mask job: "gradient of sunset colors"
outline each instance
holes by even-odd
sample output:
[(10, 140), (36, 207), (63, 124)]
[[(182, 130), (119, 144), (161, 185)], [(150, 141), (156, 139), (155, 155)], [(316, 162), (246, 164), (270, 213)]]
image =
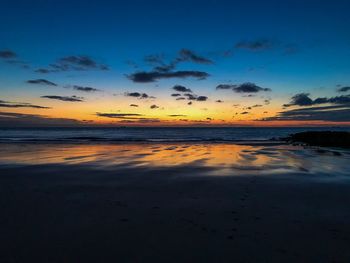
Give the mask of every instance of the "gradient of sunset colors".
[(217, 1), (73, 1), (38, 0), (34, 1), (6, 0), (1, 2), (0, 23), (0, 127), (119, 125), (126, 126), (207, 126), (261, 126), (350, 125), (350, 64), (349, 1)]

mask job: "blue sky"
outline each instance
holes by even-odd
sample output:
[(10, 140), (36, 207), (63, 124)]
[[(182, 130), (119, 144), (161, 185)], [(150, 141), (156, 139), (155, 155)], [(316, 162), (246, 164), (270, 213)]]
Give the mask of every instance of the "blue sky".
[[(295, 94), (308, 93), (310, 98), (344, 96), (348, 94), (336, 92), (338, 88), (350, 86), (350, 30), (349, 1), (78, 1), (15, 1), (4, 0), (1, 4), (0, 15), (0, 51), (11, 51), (17, 55), (13, 58), (17, 63), (11, 63), (4, 56), (0, 61), (0, 100), (42, 103), (41, 96), (49, 94), (71, 96), (76, 95), (72, 90), (61, 87), (69, 85), (96, 87), (105, 93), (96, 95), (88, 95), (91, 112), (105, 110), (97, 107), (92, 101), (108, 97), (108, 102), (115, 93), (125, 99), (121, 94), (137, 91), (153, 95), (161, 100), (153, 103), (168, 105), (172, 85), (183, 85), (192, 89), (196, 94), (208, 96), (208, 101), (219, 99), (224, 96), (230, 103), (239, 99), (244, 108), (250, 102), (246, 97), (224, 91), (216, 91), (215, 87), (221, 84), (239, 85), (246, 82), (253, 83), (260, 87), (271, 89), (271, 93), (257, 96), (270, 97), (273, 107), (269, 110), (273, 118)], [(177, 64), (175, 70), (207, 72), (209, 76), (203, 80), (192, 78), (168, 78), (146, 83), (135, 83), (126, 77), (140, 71), (150, 72), (154, 66), (146, 62), (144, 58), (149, 55), (161, 55), (162, 63), (168, 64), (177, 59), (183, 48), (213, 63), (204, 63), (190, 59)], [(108, 70), (67, 70), (45, 74), (34, 72), (40, 68), (47, 68), (61, 58), (85, 55), (100, 64), (108, 66)], [(57, 84), (61, 89), (48, 90), (41, 85), (35, 87), (25, 82), (31, 79), (47, 79)], [(4, 111), (29, 114), (28, 109), (5, 107)], [(249, 120), (257, 119), (260, 114), (252, 114)], [(47, 116), (57, 117), (58, 109)], [(124, 112), (129, 110), (124, 108), (112, 109), (108, 111), (118, 110)]]

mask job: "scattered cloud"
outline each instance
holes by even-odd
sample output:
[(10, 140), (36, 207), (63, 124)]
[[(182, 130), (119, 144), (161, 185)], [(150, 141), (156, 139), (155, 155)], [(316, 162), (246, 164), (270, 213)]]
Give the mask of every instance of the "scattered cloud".
[(139, 118), (140, 116), (144, 116), (144, 115), (136, 113), (106, 113), (96, 112), (96, 116), (101, 117), (111, 118), (120, 119), (130, 119)]
[(40, 68), (36, 70), (36, 72), (41, 73), (63, 72), (66, 71), (77, 71), (98, 70), (109, 70), (109, 68), (106, 64), (99, 63), (92, 58), (88, 56), (84, 55), (71, 55), (73, 56), (68, 56), (58, 59), (55, 63), (51, 64), (46, 68)]
[(161, 120), (157, 118), (136, 118), (138, 119), (128, 120), (122, 120), (118, 122), (121, 123), (136, 124), (140, 124), (155, 123), (161, 122)]
[(176, 114), (172, 114), (167, 116), (171, 117), (185, 117), (188, 115)]
[(51, 95), (47, 95), (45, 96), (41, 96), (41, 98), (45, 98), (50, 99), (63, 101), (70, 102), (83, 102), (84, 100), (84, 98), (83, 97), (71, 96), (63, 96)]
[(136, 104), (131, 104), (128, 106), (133, 107), (140, 107)]
[(178, 97), (182, 95), (178, 93), (174, 93), (170, 95), (173, 97)]
[(216, 100), (217, 103), (223, 103), (225, 101), (220, 100)]
[(156, 109), (160, 107), (158, 106), (154, 104), (149, 107), (152, 109)]
[(79, 91), (88, 92), (96, 92), (101, 90), (95, 88), (83, 86), (73, 85), (73, 87), (72, 88)]
[(232, 88), (236, 85), (228, 84), (221, 84), (217, 86), (216, 89), (218, 90), (222, 89), (223, 90), (234, 89)]
[(18, 55), (13, 51), (8, 49), (6, 50), (0, 50), (0, 59), (4, 60), (7, 64), (15, 65), (20, 67), (26, 69), (30, 68), (30, 65), (26, 62), (19, 59), (18, 60)]
[(173, 88), (173, 90), (180, 92), (188, 92), (192, 93), (192, 90), (183, 86), (179, 85), (175, 85)]
[(178, 54), (172, 61), (166, 62), (165, 55), (161, 54), (149, 55), (144, 58), (144, 61), (148, 64), (153, 66), (153, 69), (149, 71), (139, 71), (126, 76), (134, 82), (141, 83), (145, 83), (158, 81), (159, 79), (180, 78), (185, 78), (192, 77), (201, 80), (210, 77), (208, 73), (202, 71), (188, 70), (175, 70), (179, 63), (187, 62), (191, 62), (199, 64), (213, 64), (213, 61), (208, 58), (199, 55), (193, 51), (188, 49), (181, 49)]
[[(182, 96), (184, 97), (177, 97), (176, 100), (184, 100), (186, 99), (192, 101), (207, 101), (208, 99), (208, 97), (206, 96), (199, 96), (192, 93), (184, 93)], [(193, 103), (187, 103), (190, 105)]]
[(230, 89), (237, 93), (256, 93), (262, 91), (271, 91), (271, 89), (267, 88), (263, 88), (259, 86), (254, 83), (248, 82), (240, 84), (221, 84), (216, 87), (217, 90), (225, 89), (224, 90)]
[(16, 113), (8, 112), (0, 112), (0, 126), (3, 127), (56, 127), (73, 126), (77, 126), (85, 123), (74, 119), (64, 118), (52, 118), (48, 116), (29, 114)]
[(179, 61), (189, 61), (200, 64), (213, 64), (213, 61), (209, 59), (199, 55), (195, 53), (195, 52), (188, 49), (181, 49), (179, 53), (179, 57), (176, 59)]
[(118, 123), (146, 123), (159, 122), (161, 121), (157, 118), (150, 118), (144, 117), (144, 115), (136, 113), (106, 113), (96, 112), (96, 116), (101, 117), (109, 118), (113, 119), (117, 119), (119, 120)]
[(17, 54), (14, 52), (10, 50), (0, 50), (0, 58), (5, 59), (13, 59), (17, 57)]
[(300, 93), (295, 95), (291, 98), (291, 102), (283, 105), (284, 107), (297, 106), (310, 106), (320, 104), (324, 104), (328, 103), (333, 104), (345, 104), (350, 105), (350, 95), (343, 95), (329, 98), (323, 97), (318, 98), (314, 99), (314, 100), (309, 97), (310, 93)]
[(314, 107), (308, 108), (304, 108), (296, 109), (280, 112), (275, 116), (261, 119), (261, 121), (319, 121), (342, 122), (350, 122), (350, 110), (349, 106), (339, 105), (335, 105), (333, 106)]
[(266, 39), (256, 39), (258, 40), (242, 41), (236, 43), (235, 48), (240, 49), (245, 49), (251, 51), (262, 51), (271, 49), (274, 45), (273, 41)]
[(337, 91), (340, 92), (346, 92), (350, 91), (350, 86), (345, 86), (343, 87), (339, 87)]
[(265, 105), (269, 105), (271, 101), (271, 99), (265, 99), (264, 102)]
[(242, 112), (239, 114), (246, 115), (244, 114), (249, 114), (249, 112), (245, 111), (243, 112)]
[(208, 73), (200, 71), (171, 71), (167, 72), (155, 71), (145, 72), (147, 71), (140, 71), (142, 72), (137, 72), (127, 76), (128, 78), (134, 82), (139, 83), (145, 83), (154, 82), (160, 79), (179, 78), (186, 78), (191, 77), (195, 78), (199, 80), (206, 79), (209, 75)]
[(196, 99), (196, 101), (207, 101), (208, 97), (206, 96), (198, 96)]
[(57, 86), (57, 84), (52, 82), (45, 79), (36, 79), (32, 80), (27, 80), (27, 83), (32, 84), (44, 85), (53, 86)]
[(16, 102), (12, 102), (0, 100), (0, 107), (11, 108), (27, 108), (44, 109), (51, 109), (51, 107), (41, 106), (29, 103)]
[(189, 93), (186, 93), (182, 95), (186, 97), (187, 97), (188, 100), (196, 100), (197, 98), (197, 96), (193, 94)]
[(125, 96), (133, 97), (141, 99), (146, 99), (150, 98), (153, 99), (156, 97), (152, 96), (149, 96), (149, 95), (145, 93), (135, 92), (127, 92), (126, 91)]

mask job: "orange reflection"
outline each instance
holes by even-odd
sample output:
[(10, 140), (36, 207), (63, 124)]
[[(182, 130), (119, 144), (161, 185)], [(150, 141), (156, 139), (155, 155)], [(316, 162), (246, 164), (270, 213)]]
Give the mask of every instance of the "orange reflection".
[(317, 171), (326, 172), (347, 171), (347, 165), (350, 157), (346, 154), (341, 157), (335, 157), (332, 153), (320, 155), (315, 149), (303, 149), (302, 147), (285, 145), (246, 145), (218, 143), (206, 144), (174, 143), (141, 143), (137, 144), (129, 143), (122, 144), (7, 144), (1, 144), (0, 163), (5, 164), (42, 165), (42, 164), (91, 165), (97, 168), (114, 168), (118, 167), (130, 168), (141, 167), (154, 168), (177, 167), (210, 167), (210, 173), (223, 175), (228, 174), (245, 174), (250, 173), (259, 174), (277, 172), (301, 172)]

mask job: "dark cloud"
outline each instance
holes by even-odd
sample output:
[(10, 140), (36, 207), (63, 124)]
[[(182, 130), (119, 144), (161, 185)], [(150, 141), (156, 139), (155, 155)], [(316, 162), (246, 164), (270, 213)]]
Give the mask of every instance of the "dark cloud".
[(169, 72), (170, 70), (174, 70), (179, 63), (186, 62), (191, 62), (199, 64), (213, 64), (213, 61), (208, 58), (206, 58), (197, 54), (193, 51), (188, 49), (182, 49), (178, 52), (178, 56), (173, 60), (169, 62), (165, 62), (165, 56), (162, 54), (149, 55), (144, 58), (144, 61), (149, 64), (154, 66), (154, 71), (165, 72)]
[(295, 95), (291, 98), (291, 102), (283, 105), (284, 107), (297, 106), (310, 106), (315, 105), (328, 103), (333, 104), (343, 104), (350, 105), (350, 95), (345, 95), (328, 98), (325, 97), (321, 98), (317, 98), (313, 100), (309, 97), (310, 93), (300, 93)]
[(250, 107), (252, 108), (260, 107), (264, 106), (260, 104), (256, 104), (252, 106)]
[(206, 96), (198, 96), (196, 99), (196, 101), (207, 101), (208, 97)]
[(101, 90), (94, 88), (90, 87), (87, 87), (75, 85), (74, 84), (73, 89), (80, 91), (87, 92), (96, 92)]
[(341, 92), (346, 92), (350, 91), (350, 86), (343, 86), (345, 87), (341, 87), (336, 91)]
[(122, 120), (118, 122), (121, 123), (129, 123), (127, 124), (137, 123), (135, 124), (140, 123), (144, 124), (151, 123), (156, 123), (161, 122), (161, 120), (157, 118), (134, 118), (136, 119)]
[(111, 118), (120, 119), (133, 119), (141, 117), (139, 116), (143, 116), (142, 114), (134, 113), (106, 113), (96, 112), (96, 116), (101, 117)]
[(235, 46), (235, 48), (240, 49), (244, 49), (252, 51), (262, 51), (266, 50), (271, 49), (274, 45), (273, 41), (266, 39), (260, 39), (258, 40), (246, 41), (242, 41), (238, 42)]
[(52, 82), (45, 79), (36, 79), (32, 80), (28, 80), (27, 83), (32, 84), (44, 85), (53, 86), (57, 86), (57, 84)]
[(38, 69), (36, 69), (35, 72), (44, 74), (52, 72), (56, 72), (58, 71), (54, 71), (50, 69), (40, 68)]
[(127, 92), (126, 91), (125, 96), (133, 97), (141, 99), (145, 99), (150, 98), (154, 99), (156, 97), (152, 96), (149, 96), (149, 95), (145, 93), (135, 92)]
[(175, 70), (178, 64), (184, 62), (191, 62), (199, 64), (213, 64), (213, 61), (197, 54), (195, 52), (188, 49), (181, 49), (178, 54), (176, 58), (170, 61), (166, 62), (164, 54), (149, 55), (144, 58), (144, 61), (148, 64), (152, 65), (153, 69), (149, 71), (139, 71), (126, 76), (134, 82), (143, 83), (154, 82), (160, 79), (177, 78), (183, 78), (192, 77), (201, 80), (206, 78), (210, 75), (208, 73), (200, 71), (188, 70), (183, 71), (179, 70)]
[(27, 108), (44, 109), (52, 109), (49, 107), (36, 105), (29, 103), (16, 102), (12, 102), (0, 100), (0, 107), (11, 108)]
[(306, 108), (296, 109), (285, 111), (279, 113), (275, 116), (261, 119), (263, 121), (289, 121), (293, 120), (304, 121), (319, 121), (342, 122), (350, 122), (350, 110), (349, 106), (339, 105), (333, 105), (335, 106), (314, 107), (310, 108)]
[(180, 92), (188, 92), (192, 93), (192, 90), (183, 86), (179, 85), (175, 85), (173, 88), (173, 90)]
[(171, 117), (185, 117), (188, 115), (177, 114), (174, 114), (170, 115), (167, 116)]
[(154, 104), (149, 107), (152, 109), (156, 109), (160, 107), (158, 106)]
[(246, 83), (238, 84), (221, 84), (216, 87), (217, 90), (224, 89), (232, 89), (234, 92), (239, 93), (256, 93), (262, 91), (271, 91), (271, 89), (267, 88), (263, 88), (259, 86), (258, 87), (255, 83), (247, 82)]
[(291, 102), (282, 106), (286, 107), (293, 106), (293, 105), (304, 106), (308, 106), (313, 104), (313, 100), (310, 98), (309, 97), (309, 93), (300, 93), (295, 95), (291, 98)]
[(246, 83), (241, 84), (237, 85), (233, 85), (235, 86), (231, 89), (234, 91), (238, 93), (254, 93), (262, 91), (272, 91), (268, 88), (263, 88), (253, 83), (248, 82)]
[(173, 97), (178, 97), (182, 95), (178, 93), (174, 93), (170, 95)]
[(185, 96), (186, 96), (188, 100), (196, 100), (197, 98), (197, 96), (193, 94), (189, 93), (186, 93), (182, 95)]
[(144, 60), (145, 62), (150, 64), (153, 65), (159, 65), (164, 64), (164, 62), (165, 56), (162, 54), (151, 54), (153, 55), (149, 55), (145, 56)]
[(231, 89), (236, 85), (228, 84), (221, 84), (216, 87), (217, 90), (224, 89), (224, 90), (227, 89)]
[(106, 113), (96, 112), (96, 116), (121, 120), (117, 123), (144, 123), (155, 122), (159, 122), (160, 120), (156, 118), (149, 118), (143, 117), (144, 115), (136, 113)]
[(84, 100), (84, 98), (83, 97), (71, 96), (63, 96), (51, 95), (47, 95), (45, 96), (41, 96), (41, 98), (45, 98), (50, 99), (63, 101), (72, 102), (83, 102)]
[(10, 128), (17, 127), (54, 127), (77, 126), (85, 123), (74, 119), (62, 118), (52, 118), (47, 116), (39, 115), (27, 114), (7, 112), (0, 112), (0, 126), (3, 127), (12, 127)]
[(176, 98), (176, 100), (183, 100), (187, 99), (183, 97), (180, 97)]
[(201, 80), (206, 78), (210, 75), (208, 73), (199, 71), (176, 71), (168, 72), (152, 71), (148, 72), (144, 71), (142, 72), (137, 72), (127, 76), (128, 78), (134, 82), (141, 83), (155, 82), (156, 81), (160, 79), (177, 78), (185, 78), (192, 77)]
[(249, 114), (249, 112), (245, 111), (243, 112), (242, 112), (239, 114), (246, 115), (244, 114)]
[(175, 69), (176, 66), (178, 62), (177, 60), (172, 61), (167, 63), (166, 61), (165, 63), (165, 56), (162, 54), (156, 54), (152, 55), (149, 55), (144, 58), (144, 61), (154, 67), (153, 70), (156, 71), (163, 72), (167, 72), (171, 70)]
[(187, 49), (181, 49), (179, 53), (178, 61), (190, 61), (195, 63), (204, 64), (213, 64), (213, 61), (209, 59), (199, 55), (192, 51)]
[(136, 104), (131, 104), (128, 106), (133, 107), (140, 107)]
[(271, 100), (272, 99), (265, 99), (264, 102), (265, 105), (269, 105)]
[(79, 56), (72, 55), (74, 56), (69, 56), (61, 58), (56, 61), (56, 63), (51, 64), (46, 68), (40, 68), (36, 70), (36, 72), (41, 73), (61, 72), (65, 71), (69, 71), (73, 70), (76, 71), (97, 70), (109, 70), (108, 66), (104, 64), (99, 63), (90, 57), (89, 56), (81, 55), (77, 55)]
[(18, 59), (18, 55), (13, 51), (9, 50), (0, 50), (0, 59), (2, 59), (8, 64), (9, 64), (21, 67), (21, 68), (26, 69), (30, 68), (30, 65), (26, 62), (22, 60)]
[(0, 58), (5, 59), (13, 59), (17, 57), (17, 54), (14, 52), (10, 50), (0, 50)]
[(6, 63), (13, 65), (15, 65), (25, 69), (29, 69), (30, 67), (30, 66), (27, 62), (20, 60), (6, 60)]
[(217, 103), (223, 103), (225, 101), (220, 100), (216, 100)]
[[(206, 96), (200, 96), (190, 93), (184, 93), (183, 96), (184, 96), (188, 99), (186, 100), (197, 101), (204, 101), (208, 100), (208, 97)], [(181, 100), (184, 98), (182, 97), (178, 98), (177, 99), (177, 100)], [(189, 105), (191, 105), (190, 103)]]
[(191, 105), (192, 105), (192, 101), (191, 101), (186, 104)]

